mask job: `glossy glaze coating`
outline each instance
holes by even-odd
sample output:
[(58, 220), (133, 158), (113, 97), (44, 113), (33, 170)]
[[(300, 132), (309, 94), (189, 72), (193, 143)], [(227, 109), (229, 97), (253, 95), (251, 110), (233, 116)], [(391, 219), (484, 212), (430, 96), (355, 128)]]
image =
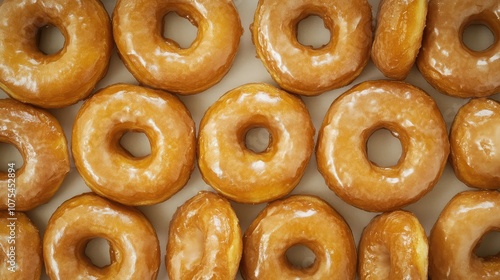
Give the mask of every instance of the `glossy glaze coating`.
[(379, 6), (375, 36), (371, 51), (371, 58), (376, 66), (386, 77), (401, 80), (405, 79), (413, 66), (420, 48), (426, 20), (428, 0), (411, 0), (407, 1), (393, 0), (381, 0)]
[[(304, 0), (292, 1), (270, 0), (260, 0), (254, 17), (254, 21), (251, 27), (253, 42), (256, 48), (257, 54), (272, 77), (282, 88), (288, 91), (304, 95), (317, 95), (329, 90), (349, 84), (359, 75), (369, 60), (372, 37), (371, 21), (372, 17), (370, 4), (365, 0), (344, 0), (331, 2), (322, 0)], [(302, 45), (297, 38), (297, 26), (300, 21), (310, 15), (316, 15), (322, 18), (331, 35), (329, 43), (321, 48), (317, 49)]]
[[(9, 215), (9, 211), (0, 211), (0, 222), (2, 226), (0, 228), (0, 251), (0, 279), (33, 280), (38, 280), (41, 276), (43, 260), (42, 255), (42, 241), (38, 229), (31, 221), (27, 215), (21, 212), (15, 212), (15, 216)], [(16, 255), (11, 259), (13, 253)], [(16, 234), (12, 233), (13, 230)]]
[(450, 134), (451, 154), (450, 159), (456, 175), (462, 182), (471, 187), (486, 189), (496, 189), (500, 188), (500, 104), (495, 100), (483, 98), (472, 99), (458, 111), (451, 128)]
[[(241, 267), (241, 273), (245, 280), (254, 279), (355, 279), (356, 267), (356, 249), (351, 230), (341, 215), (334, 210), (328, 203), (314, 196), (298, 195), (272, 202), (257, 216), (245, 233), (243, 241), (243, 255)], [(315, 255), (315, 261), (311, 266), (304, 268), (294, 267), (286, 257), (287, 249), (299, 244), (308, 247)]]
[[(194, 167), (195, 153), (195, 126), (190, 114), (182, 102), (172, 94), (133, 85), (117, 84), (101, 90), (83, 104), (75, 120), (72, 137), (72, 151), (76, 167), (84, 180), (92, 190), (104, 196), (127, 205), (146, 205), (158, 203), (172, 196), (186, 184)], [(128, 131), (141, 132), (148, 137), (151, 147), (151, 154), (144, 157), (135, 157), (122, 147), (119, 142), (122, 136)]]
[[(185, 95), (200, 92), (219, 82), (229, 70), (235, 57), (243, 31), (238, 13), (231, 0), (182, 0), (178, 1), (150, 0), (118, 0), (113, 15), (113, 29), (115, 41), (120, 55), (127, 68), (140, 83), (153, 87)], [(183, 49), (175, 41), (162, 37), (163, 17), (170, 12), (174, 12), (187, 19), (198, 28), (198, 35), (189, 48)]]
[[(232, 200), (244, 203), (259, 203), (272, 200), (283, 196), (290, 192), (299, 182), (310, 159), (314, 145), (314, 128), (308, 111), (305, 105), (299, 98), (267, 84), (247, 84), (236, 88), (226, 93), (207, 110), (201, 122), (198, 142), (199, 148), (198, 164), (204, 180), (215, 189)], [(245, 135), (251, 128), (261, 127), (267, 129), (270, 135), (269, 146), (263, 152), (257, 153), (247, 148), (245, 144)]]
[(429, 271), (431, 279), (500, 279), (500, 260), (498, 255), (485, 258), (478, 257), (474, 252), (482, 237), (490, 231), (500, 231), (500, 192), (489, 190), (482, 190), (478, 191), (470, 191), (457, 194), (446, 206), (441, 213), (431, 232), (430, 238)]
[[(394, 210), (414, 202), (431, 190), (442, 174), (449, 152), (449, 143), (445, 123), (437, 106), (432, 98), (421, 90), (407, 83), (392, 81), (366, 81), (350, 89), (334, 101), (326, 114), (319, 134), (316, 154), (318, 167), (327, 184), (340, 198), (354, 206), (369, 211), (387, 211)], [(380, 167), (370, 161), (367, 156), (366, 144), (372, 133), (381, 128), (389, 129), (401, 142), (402, 154), (396, 166)]]
[(167, 248), (166, 265), (169, 279), (174, 280), (184, 279), (189, 280), (202, 279), (223, 280), (234, 279), (239, 268), (242, 251), (242, 235), (238, 219), (229, 202), (223, 197), (211, 192), (202, 191), (184, 203), (175, 213), (170, 223)]
[[(500, 40), (500, 2), (496, 0), (485, 0), (481, 1), (471, 0), (465, 0), (458, 2), (451, 0), (430, 0), (428, 16), (421, 50), (417, 60), (418, 68), (428, 82), (443, 93), (453, 96), (465, 98), (470, 97), (484, 97), (500, 92), (500, 86)], [(463, 30), (472, 23), (479, 23), (486, 24), (493, 33), (496, 39), (493, 45), (484, 51), (472, 51), (463, 44), (462, 39)]]
[[(110, 18), (99, 0), (66, 1), (62, 0), (38, 0), (28, 1), (4, 0), (0, 7), (0, 87), (13, 98), (42, 107), (64, 107), (87, 97), (100, 79), (106, 74), (113, 46)], [(65, 38), (65, 43), (62, 49), (55, 54), (47, 55), (40, 51), (37, 44), (40, 29), (48, 25), (56, 26)]]
[[(160, 252), (159, 243), (154, 228), (143, 214), (135, 208), (118, 204), (92, 193), (87, 193), (72, 198), (65, 202), (54, 212), (49, 221), (43, 239), (43, 254), (47, 275), (52, 279), (156, 279), (160, 263)], [(96, 238), (102, 238), (108, 241), (110, 249), (110, 265), (101, 268), (94, 265), (84, 252), (89, 241)]]
[(363, 231), (359, 245), (358, 271), (359, 279), (403, 279), (428, 280), (428, 242), (426, 233), (416, 216), (409, 212), (398, 210), (391, 212), (387, 212), (374, 217)]
[(9, 180), (8, 173), (0, 171), (0, 209), (6, 210), (8, 206), (9, 190), (9, 183), (14, 184), (16, 192), (16, 210), (23, 211), (32, 209), (49, 201), (62, 183), (70, 169), (69, 151), (66, 137), (57, 119), (47, 112), (11, 99), (1, 99), (0, 104), (0, 142), (14, 145), (19, 151), (23, 158), (23, 166), (16, 166), (15, 180)]

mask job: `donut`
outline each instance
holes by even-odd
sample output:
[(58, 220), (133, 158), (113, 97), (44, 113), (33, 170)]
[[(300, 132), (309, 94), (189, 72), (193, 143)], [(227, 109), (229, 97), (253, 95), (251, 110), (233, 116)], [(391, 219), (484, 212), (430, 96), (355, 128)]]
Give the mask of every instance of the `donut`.
[(169, 278), (173, 280), (178, 279), (235, 279), (239, 267), (242, 251), (242, 235), (238, 219), (233, 209), (228, 201), (219, 195), (208, 191), (202, 191), (187, 201), (177, 209), (170, 223), (168, 237), (166, 260), (166, 267)]
[(38, 228), (34, 225), (26, 214), (22, 212), (6, 211), (0, 211), (0, 222), (2, 226), (0, 228), (0, 246), (2, 249), (0, 256), (2, 263), (0, 267), (0, 279), (6, 279), (27, 280), (40, 279), (42, 271), (43, 258), (42, 257), (42, 243)]
[(428, 243), (427, 236), (424, 229), (415, 215), (409, 212), (400, 210), (395, 211), (383, 213), (374, 217), (365, 229), (363, 230), (359, 245), (358, 269), (359, 279), (415, 279), (428, 280)]
[[(243, 237), (243, 253), (241, 265), (241, 274), (245, 280), (254, 279), (355, 279), (356, 267), (356, 249), (351, 230), (341, 215), (334, 210), (328, 203), (315, 196), (305, 195), (295, 195), (284, 199), (273, 201), (262, 210), (248, 228)], [(296, 245), (303, 245), (310, 249), (315, 255), (314, 263), (307, 267), (301, 267), (293, 266), (286, 256), (287, 250)]]
[[(498, 38), (500, 34), (500, 3), (496, 0), (483, 0), (479, 2), (475, 0), (464, 0), (459, 3), (453, 0), (430, 0), (428, 9), (427, 24), (424, 34), (422, 45), (417, 61), (417, 65), (424, 78), (434, 87), (443, 93), (451, 96), (464, 98), (489, 96), (500, 91), (500, 81), (498, 77), (500, 73), (500, 60), (497, 56), (500, 52), (500, 42)], [(462, 40), (462, 35), (466, 27), (475, 23), (485, 24), (492, 32), (496, 39), (493, 45), (483, 51), (474, 51), (465, 46)]]
[(429, 274), (432, 279), (500, 279), (500, 260), (498, 256), (482, 257), (477, 256), (474, 250), (480, 243), (483, 236), (492, 231), (500, 231), (500, 192), (491, 190), (478, 190), (461, 192), (454, 196), (441, 213), (431, 231), (429, 242)]
[[(156, 279), (160, 263), (160, 249), (155, 230), (146, 217), (137, 209), (110, 201), (93, 193), (84, 193), (68, 200), (58, 207), (49, 219), (43, 240), (43, 254), (47, 275), (52, 279)], [(94, 265), (89, 257), (84, 253), (88, 243), (95, 238), (102, 238), (108, 241), (110, 249), (110, 265), (101, 268)]]
[[(33, 104), (40, 107), (51, 108), (64, 107), (75, 103), (87, 97), (107, 72), (113, 46), (111, 25), (109, 17), (101, 2), (97, 0), (68, 1), (64, 0), (38, 0), (30, 1), (4, 0), (0, 7), (0, 64), (0, 87), (11, 97), (23, 102)], [(40, 50), (37, 43), (41, 28), (47, 26), (56, 26), (65, 38), (64, 46), (56, 53), (47, 55)]]
[(458, 179), (470, 187), (485, 189), (496, 189), (500, 188), (500, 154), (497, 152), (500, 148), (500, 104), (495, 100), (484, 98), (470, 99), (470, 101), (459, 109), (452, 124), (450, 132), (450, 157), (453, 169)]
[[(258, 203), (270, 201), (288, 194), (299, 182), (310, 159), (314, 145), (314, 128), (308, 111), (304, 103), (298, 98), (268, 84), (247, 84), (229, 91), (212, 104), (201, 120), (198, 141), (198, 163), (201, 174), (206, 183), (225, 196), (235, 201), (243, 203)], [(254, 128), (266, 128), (270, 135), (269, 145), (263, 152), (256, 152), (248, 148), (245, 143), (246, 132)]]
[[(140, 83), (155, 88), (186, 95), (202, 92), (217, 83), (224, 77), (231, 67), (237, 52), (241, 35), (243, 31), (238, 13), (232, 1), (212, 0), (199, 0), (195, 2), (189, 0), (171, 1), (125, 0), (118, 0), (113, 13), (113, 33), (119, 54), (126, 67)], [(180, 16), (187, 19), (198, 28), (197, 36), (189, 48), (182, 48), (173, 40), (162, 37), (163, 17), (170, 12), (175, 12)]]
[(399, 80), (405, 79), (413, 66), (420, 48), (426, 21), (428, 0), (412, 0), (408, 1), (390, 0), (381, 0), (379, 4), (376, 29), (373, 43), (371, 51), (371, 58), (375, 65), (386, 77)]
[[(372, 38), (371, 22), (372, 18), (371, 7), (367, 0), (341, 0), (333, 2), (317, 0), (282, 1), (274, 0), (259, 0), (251, 28), (252, 38), (258, 56), (273, 79), (285, 90), (307, 96), (318, 95), (332, 89), (339, 88), (352, 82), (362, 71), (369, 61)], [(325, 26), (330, 32), (330, 40), (328, 44), (317, 49), (302, 45), (297, 38), (297, 27), (300, 21), (311, 15), (316, 15), (323, 19)]]
[[(404, 82), (379, 80), (381, 81), (366, 81), (351, 88), (336, 99), (328, 109), (319, 132), (316, 154), (318, 169), (324, 178), (328, 187), (347, 203), (366, 211), (383, 212), (394, 210), (415, 202), (431, 190), (441, 176), (449, 154), (449, 144), (446, 126), (441, 114), (434, 100), (422, 90)], [(370, 135), (380, 129), (387, 129), (401, 141), (402, 151), (400, 159), (394, 166), (379, 166), (368, 159), (366, 145)]]
[[(76, 167), (86, 184), (96, 193), (123, 204), (136, 206), (157, 204), (169, 198), (186, 184), (194, 167), (195, 153), (195, 130), (194, 123), (188, 110), (178, 98), (168, 93), (133, 85), (115, 84), (102, 89), (84, 103), (77, 115), (72, 132), (72, 151)], [(135, 157), (120, 145), (120, 139), (126, 132), (143, 132), (147, 137), (151, 146), (151, 154), (143, 157)]]
[[(46, 111), (31, 106), (12, 99), (0, 99), (0, 142), (10, 144), (16, 147), (22, 156), (23, 160), (22, 166), (18, 166), (13, 162), (9, 162), (9, 172), (0, 172), (0, 209), (5, 210), (13, 208), (18, 211), (26, 211), (48, 202), (59, 188), (70, 169), (69, 151), (65, 134), (57, 119)], [(15, 202), (15, 207), (9, 207), (9, 202)]]

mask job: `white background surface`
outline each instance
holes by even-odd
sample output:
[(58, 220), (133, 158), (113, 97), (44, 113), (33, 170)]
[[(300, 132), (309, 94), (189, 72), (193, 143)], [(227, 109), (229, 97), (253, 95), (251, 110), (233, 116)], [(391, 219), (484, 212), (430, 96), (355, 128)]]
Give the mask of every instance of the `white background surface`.
[[(249, 28), (257, 5), (257, 0), (234, 0), (241, 18), (244, 30), (238, 53), (232, 68), (220, 83), (206, 91), (193, 96), (179, 97), (189, 109), (196, 124), (197, 132), (201, 118), (208, 107), (224, 93), (238, 86), (252, 82), (264, 82), (276, 85), (256, 55)], [(325, 184), (316, 167), (314, 154), (302, 180), (292, 193), (297, 194), (310, 194), (317, 195), (329, 202), (347, 221), (353, 231), (355, 242), (359, 241), (362, 230), (376, 213), (369, 213), (355, 208), (341, 201)], [(202, 179), (199, 171), (196, 167), (190, 180), (184, 188), (170, 199), (160, 204), (140, 208), (155, 226), (162, 250), (160, 271), (157, 279), (167, 279), (164, 260), (168, 229), (170, 220), (177, 207), (201, 190), (213, 190)], [(468, 189), (457, 179), (448, 163), (439, 182), (432, 191), (416, 203), (405, 208), (418, 216), (428, 235), (443, 207), (457, 192)], [(42, 235), (50, 216), (62, 202), (76, 195), (91, 190), (84, 184), (72, 162), (71, 170), (60, 189), (49, 203), (38, 207), (28, 213)], [(304, 97), (303, 99), (309, 109), (316, 131), (316, 137), (325, 113), (333, 100), (353, 85), (363, 81), (386, 78), (370, 62), (359, 77), (349, 86), (314, 97)], [(427, 84), (415, 66), (406, 81), (422, 88), (434, 97), (449, 128), (456, 112), (467, 100), (449, 97), (439, 93)], [(388, 164), (397, 160), (401, 148), (398, 140), (386, 133), (378, 133), (370, 139), (369, 147), (371, 159), (382, 164)], [(107, 76), (97, 85), (96, 90), (115, 83), (123, 83), (138, 84), (124, 66), (118, 57), (115, 48)], [(186, 21), (175, 17), (169, 17), (166, 33), (186, 47), (196, 35), (195, 28)], [(311, 17), (300, 26), (299, 35), (301, 42), (328, 42), (328, 33), (317, 18)], [(57, 117), (64, 129), (70, 144), (72, 125), (82, 102), (66, 108), (49, 110)], [(265, 205), (247, 205), (232, 203), (239, 218), (243, 232)], [(101, 240), (89, 244), (88, 253), (96, 264), (105, 264), (108, 256), (106, 243)], [(0, 170), (6, 170), (8, 162), (15, 161), (21, 166), (20, 155), (11, 147), (5, 144), (0, 144)], [(132, 152), (147, 153), (149, 146), (146, 138), (141, 135), (131, 135), (123, 141)], [(53, 30), (42, 37), (42, 48), (57, 50), (62, 43), (62, 37)], [(484, 28), (466, 34), (466, 40), (474, 44), (484, 44), (493, 39)], [(488, 254), (500, 251), (498, 235), (486, 239), (489, 249)], [(301, 258), (301, 250), (295, 250), (292, 255), (297, 258), (296, 263), (303, 264), (310, 262), (310, 258)], [(249, 141), (263, 142), (266, 138), (266, 134), (262, 132), (253, 135)], [(110, 15), (115, 2), (111, 0), (103, 0)], [(378, 1), (372, 0), (373, 14), (377, 12)], [(8, 96), (0, 89), (0, 99)], [(48, 279), (45, 275), (41, 279)], [(498, 100), (498, 95), (493, 97)]]

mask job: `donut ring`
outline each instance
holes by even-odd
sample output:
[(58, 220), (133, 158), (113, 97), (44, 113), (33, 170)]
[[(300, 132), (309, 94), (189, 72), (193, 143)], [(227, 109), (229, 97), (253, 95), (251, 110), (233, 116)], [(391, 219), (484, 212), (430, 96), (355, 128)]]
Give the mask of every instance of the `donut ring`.
[[(101, 279), (156, 279), (160, 263), (160, 253), (159, 242), (153, 227), (142, 213), (134, 208), (109, 201), (93, 193), (87, 193), (75, 197), (63, 203), (53, 214), (49, 220), (43, 240), (43, 253), (47, 275), (52, 279), (80, 279), (84, 278)], [(96, 238), (104, 238), (109, 242), (111, 264), (102, 268), (95, 266), (85, 254), (85, 248), (90, 241)]]
[[(241, 266), (241, 274), (245, 279), (355, 279), (356, 267), (356, 250), (351, 230), (345, 220), (328, 203), (314, 196), (297, 195), (272, 202), (257, 216), (245, 233), (243, 239), (243, 254)], [(289, 248), (299, 244), (307, 246), (315, 255), (315, 261), (311, 266), (304, 268), (295, 267), (287, 260), (286, 253)]]
[(420, 48), (426, 21), (427, 9), (428, 5), (427, 0), (413, 0), (409, 1), (389, 0), (381, 0), (379, 6), (375, 36), (371, 51), (371, 58), (376, 66), (386, 77), (401, 80), (405, 79), (413, 66)]
[[(447, 95), (464, 98), (473, 97), (484, 97), (500, 92), (500, 60), (497, 56), (500, 52), (500, 16), (500, 3), (496, 0), (484, 0), (479, 2), (474, 0), (464, 0), (459, 4), (451, 0), (431, 0), (429, 4), (429, 9), (422, 47), (416, 63), (420, 71), (425, 78), (431, 85)], [(466, 47), (462, 41), (462, 35), (465, 28), (473, 23), (480, 23), (488, 26), (496, 38), (494, 44), (486, 50), (477, 52)]]
[[(96, 0), (67, 1), (63, 0), (41, 0), (20, 2), (16, 0), (4, 0), (0, 7), (0, 74), (0, 87), (10, 96), (20, 101), (47, 108), (62, 107), (70, 105), (87, 97), (107, 72), (113, 46), (110, 19), (101, 2)], [(47, 56), (37, 47), (37, 39), (41, 28), (48, 25), (52, 25), (58, 28), (65, 37), (65, 44), (59, 52)]]
[(69, 151), (65, 134), (57, 119), (47, 112), (11, 99), (1, 99), (0, 104), (0, 142), (12, 144), (18, 149), (22, 156), (24, 163), (22, 167), (16, 166), (11, 168), (20, 168), (15, 171), (15, 178), (9, 178), (8, 173), (0, 172), (0, 210), (8, 210), (9, 194), (9, 184), (15, 184), (15, 207), (17, 211), (26, 211), (34, 208), (49, 201), (59, 188), (70, 169)]
[(2, 226), (0, 228), (0, 245), (2, 249), (2, 263), (0, 271), (0, 279), (6, 279), (27, 280), (40, 279), (42, 271), (42, 266), (43, 262), (42, 255), (42, 243), (38, 229), (31, 221), (26, 214), (19, 212), (0, 211), (0, 222)]
[(427, 236), (424, 229), (415, 215), (406, 211), (397, 210), (397, 211), (384, 213), (374, 217), (367, 227), (363, 230), (359, 246), (359, 256), (358, 273), (360, 279), (415, 279), (428, 280), (428, 243)]
[(175, 213), (170, 223), (167, 248), (166, 267), (170, 279), (184, 279), (188, 280), (195, 279), (235, 279), (239, 267), (242, 251), (242, 238), (238, 219), (229, 202), (219, 195), (206, 191), (202, 191), (184, 203)]
[(496, 189), (500, 188), (500, 156), (497, 151), (500, 149), (500, 139), (497, 134), (500, 133), (500, 104), (495, 100), (483, 98), (472, 99), (458, 111), (453, 122), (450, 133), (451, 155), (450, 159), (457, 178), (470, 187), (486, 189)]
[[(194, 167), (195, 153), (195, 127), (189, 111), (179, 99), (168, 93), (132, 85), (116, 84), (101, 90), (83, 104), (75, 120), (72, 137), (72, 148), (75, 165), (83, 179), (94, 192), (111, 199), (127, 205), (149, 205), (161, 202), (169, 198), (186, 184)], [(148, 137), (151, 147), (151, 154), (144, 157), (134, 157), (119, 144), (120, 138), (128, 131), (143, 132)]]
[[(260, 0), (254, 16), (254, 21), (251, 27), (252, 39), (257, 51), (258, 56), (274, 80), (285, 90), (302, 95), (317, 95), (332, 89), (339, 88), (352, 82), (362, 71), (369, 60), (372, 37), (371, 21), (372, 17), (371, 8), (367, 0), (341, 0), (334, 3), (317, 0), (287, 1), (286, 4), (276, 0)], [(297, 41), (297, 26), (300, 21), (311, 15), (317, 15), (323, 19), (325, 26), (331, 33), (330, 42), (317, 50), (303, 45)]]
[(474, 252), (474, 248), (479, 245), (482, 236), (486, 235), (489, 231), (500, 231), (500, 192), (489, 190), (483, 190), (479, 191), (468, 191), (457, 194), (445, 207), (431, 231), (430, 240), (429, 271), (431, 279), (499, 279), (500, 275), (500, 260), (498, 255), (490, 258), (482, 258), (477, 256)]
[[(198, 165), (204, 180), (216, 190), (228, 198), (243, 203), (259, 203), (273, 200), (289, 193), (299, 182), (310, 159), (314, 145), (314, 128), (308, 111), (304, 103), (298, 98), (267, 84), (246, 84), (228, 92), (208, 109), (201, 121), (198, 143), (199, 147)], [(257, 153), (247, 148), (245, 144), (246, 133), (251, 129), (257, 127), (266, 128), (270, 134), (269, 145), (265, 151)]]
[[(423, 91), (407, 83), (394, 81), (366, 81), (347, 91), (334, 101), (326, 114), (319, 134), (316, 155), (319, 170), (329, 187), (342, 199), (355, 207), (368, 211), (381, 212), (394, 210), (414, 202), (431, 190), (442, 174), (449, 152), (449, 144), (445, 122), (433, 99)], [(389, 167), (381, 167), (371, 162), (367, 157), (366, 144), (372, 133), (381, 128), (389, 129), (401, 142), (403, 151), (397, 165)]]
[[(238, 13), (232, 1), (225, 1), (199, 0), (194, 2), (189, 0), (171, 1), (127, 0), (118, 0), (113, 15), (113, 33), (119, 53), (126, 67), (140, 83), (156, 88), (185, 95), (201, 92), (219, 82), (229, 70), (237, 52), (241, 35), (243, 31)], [(198, 33), (196, 38), (189, 48), (183, 49), (173, 40), (162, 37), (163, 17), (170, 12), (175, 12), (180, 16), (187, 19), (198, 28)]]

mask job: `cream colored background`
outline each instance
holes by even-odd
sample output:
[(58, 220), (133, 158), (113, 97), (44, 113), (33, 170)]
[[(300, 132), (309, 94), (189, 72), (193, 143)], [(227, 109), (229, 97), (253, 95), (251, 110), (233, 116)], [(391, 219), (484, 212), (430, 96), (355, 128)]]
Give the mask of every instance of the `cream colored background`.
[[(208, 107), (225, 92), (245, 83), (260, 82), (275, 84), (256, 55), (250, 36), (249, 27), (252, 22), (257, 0), (235, 0), (244, 29), (238, 54), (231, 70), (220, 83), (200, 94), (180, 98), (190, 110), (198, 128), (201, 118)], [(354, 237), (357, 243), (362, 230), (376, 213), (368, 213), (346, 204), (327, 188), (322, 177), (317, 171), (314, 154), (303, 178), (293, 192), (295, 194), (311, 194), (319, 196), (327, 201), (344, 216), (353, 231)], [(188, 184), (178, 193), (167, 201), (154, 206), (140, 207), (156, 228), (162, 251), (162, 262), (158, 279), (167, 279), (164, 260), (168, 229), (170, 220), (177, 207), (201, 190), (212, 190), (202, 179), (198, 169), (195, 169)], [(432, 191), (416, 203), (404, 208), (415, 213), (428, 233), (435, 222), (441, 210), (453, 195), (460, 191), (468, 189), (456, 178), (448, 163), (440, 181)], [(40, 230), (42, 236), (50, 216), (62, 202), (78, 194), (89, 191), (72, 164), (71, 170), (60, 189), (49, 203), (32, 210), (28, 214)], [(333, 100), (353, 85), (366, 80), (385, 78), (370, 62), (359, 77), (349, 86), (314, 97), (302, 98), (309, 108), (316, 130), (316, 137), (324, 115)], [(449, 97), (439, 93), (428, 85), (415, 67), (406, 81), (422, 88), (435, 98), (449, 128), (456, 112), (467, 100)], [(385, 164), (396, 160), (400, 152), (399, 142), (388, 133), (379, 133), (370, 140), (369, 150), (373, 160)], [(117, 56), (115, 49), (107, 76), (98, 84), (96, 90), (115, 83), (125, 83), (138, 84)], [(323, 29), (321, 21), (316, 18), (308, 18), (300, 28), (307, 31), (299, 34), (301, 40), (309, 42), (324, 42), (328, 32)], [(66, 108), (50, 110), (61, 122), (70, 143), (72, 124), (82, 102)], [(188, 22), (178, 18), (170, 17), (169, 23), (179, 23), (181, 31), (167, 28), (167, 33), (185, 45), (195, 36), (195, 30)], [(242, 229), (245, 230), (258, 213), (265, 205), (245, 205), (233, 203), (234, 208), (240, 220)], [(103, 240), (97, 240), (89, 245), (88, 253), (97, 264), (105, 264), (107, 257), (107, 246)], [(6, 169), (7, 162), (15, 161), (20, 163), (20, 155), (4, 143), (0, 147), (0, 170)], [(149, 147), (146, 139), (140, 135), (133, 135), (126, 138), (126, 145), (136, 152), (147, 153)], [(49, 32), (43, 37), (42, 48), (56, 48), (63, 43), (57, 32)], [(465, 39), (472, 44), (480, 44), (491, 39), (486, 32), (471, 32), (472, 36)], [(500, 251), (498, 233), (495, 238), (488, 238), (490, 253)], [(297, 263), (309, 263), (312, 257), (301, 258), (301, 250), (297, 250), (292, 254)], [(249, 142), (258, 143), (265, 140), (266, 134), (261, 132), (250, 137)], [(102, 0), (111, 15), (115, 1), (110, 0)], [(379, 0), (372, 0), (373, 14), (375, 15)], [(0, 98), (8, 97), (0, 89)], [(48, 279), (45, 275), (41, 279)]]

